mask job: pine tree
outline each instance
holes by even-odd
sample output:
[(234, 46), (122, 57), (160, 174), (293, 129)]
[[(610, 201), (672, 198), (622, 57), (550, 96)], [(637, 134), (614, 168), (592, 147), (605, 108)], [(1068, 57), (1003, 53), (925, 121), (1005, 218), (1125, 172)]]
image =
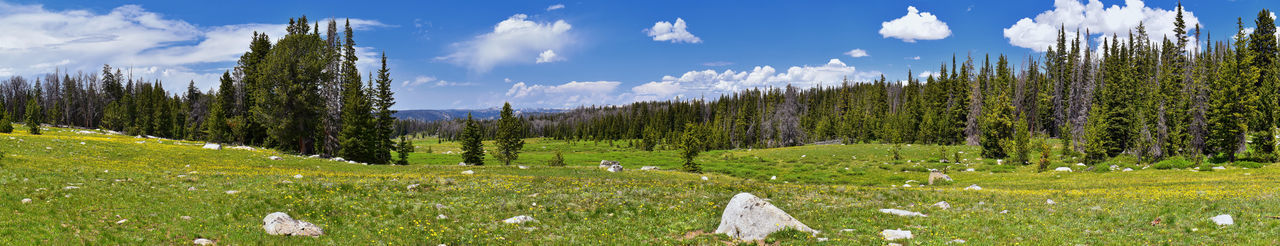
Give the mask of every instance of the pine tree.
[(683, 167), (686, 172), (701, 173), (701, 166), (693, 160), (698, 156), (703, 149), (702, 134), (700, 134), (697, 126), (691, 123), (687, 123), (683, 134), (681, 138), (681, 149), (680, 153), (681, 157), (684, 161)]
[(219, 90), (211, 110), (209, 116), (204, 124), (206, 128), (205, 131), (210, 141), (224, 143), (233, 141), (231, 129), (228, 125), (227, 121), (234, 109), (236, 92), (229, 71), (225, 71), (220, 80)]
[(349, 160), (368, 163), (376, 163), (375, 152), (377, 142), (375, 129), (375, 124), (372, 114), (373, 106), (363, 86), (362, 79), (356, 67), (356, 62), (358, 58), (355, 53), (351, 27), (348, 20), (345, 29), (346, 40), (343, 44), (343, 57), (341, 73), (342, 94), (341, 101), (341, 129), (339, 136), (340, 147), (337, 155)]
[(1276, 146), (1275, 131), (1277, 112), (1279, 108), (1276, 93), (1280, 93), (1278, 84), (1280, 79), (1280, 68), (1277, 63), (1277, 48), (1276, 29), (1272, 13), (1265, 9), (1259, 12), (1255, 21), (1256, 27), (1248, 40), (1248, 47), (1251, 58), (1250, 64), (1257, 73), (1257, 78), (1253, 82), (1254, 93), (1257, 97), (1257, 114), (1250, 128), (1258, 131), (1252, 135), (1254, 147), (1260, 158), (1265, 161), (1273, 161), (1276, 157)]
[(381, 58), (381, 68), (377, 71), (376, 87), (372, 96), (375, 115), (375, 140), (377, 144), (373, 151), (375, 151), (375, 163), (389, 163), (391, 160), (390, 152), (394, 145), (391, 139), (395, 120), (393, 116), (395, 111), (390, 109), (395, 103), (390, 86), (391, 80), (387, 66), (387, 58), (384, 52)]
[[(26, 125), (29, 129), (29, 133), (33, 135), (39, 135), (41, 134), (40, 130), (41, 120), (43, 117), (42, 110), (39, 104), (36, 99), (38, 96), (29, 99), (26, 106), (27, 111), (26, 114), (27, 118), (26, 121)], [(39, 95), (37, 88), (37, 93), (34, 95)]]
[(554, 153), (554, 155), (550, 161), (549, 159), (548, 166), (564, 166), (565, 164), (561, 151), (557, 150)]
[(396, 145), (397, 149), (396, 151), (399, 159), (396, 162), (396, 164), (401, 165), (408, 165), (408, 159), (409, 153), (414, 152), (414, 147), (411, 141), (408, 141), (404, 135), (402, 135), (398, 144)]
[(37, 80), (29, 100), (28, 101), (26, 107), (26, 125), (29, 129), (30, 134), (35, 135), (40, 135), (40, 126), (44, 117), (43, 111), (38, 100), (43, 98), (41, 86), (39, 80)]
[[(1013, 114), (1016, 109), (1013, 106), (1008, 94), (1012, 84), (1012, 75), (1006, 59), (1002, 54), (998, 60), (995, 77), (991, 82), (987, 91), (982, 114), (981, 135), (980, 144), (982, 148), (982, 156), (989, 158), (1004, 158), (1009, 154), (1002, 144), (1014, 135), (1014, 121)], [(990, 74), (989, 63), (984, 70), (984, 74)]]
[(497, 153), (493, 156), (505, 165), (509, 165), (518, 158), (519, 154), (524, 144), (523, 138), (524, 128), (520, 119), (513, 115), (513, 111), (509, 103), (505, 103), (501, 110), (497, 133), (495, 133), (496, 137)]
[(462, 137), (462, 151), (463, 163), (470, 165), (484, 165), (483, 159), (484, 155), (484, 152), (482, 140), (483, 134), (478, 123), (474, 121), (470, 113), (468, 113), (461, 139)]
[(0, 104), (0, 133), (13, 133), (13, 127), (7, 112), (5, 112), (5, 108), (2, 101)]

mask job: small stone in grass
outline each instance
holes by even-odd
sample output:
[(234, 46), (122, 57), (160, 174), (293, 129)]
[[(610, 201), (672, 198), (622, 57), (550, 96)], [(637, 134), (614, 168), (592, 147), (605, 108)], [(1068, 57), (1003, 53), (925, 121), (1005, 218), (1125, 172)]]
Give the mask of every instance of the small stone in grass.
[(537, 220), (531, 217), (524, 215), (519, 215), (502, 221), (505, 223), (510, 224), (522, 224), (528, 222), (536, 222)]
[(474, 174), (474, 171), (470, 170), (467, 170), (460, 173), (468, 175)]
[(293, 176), (293, 178), (298, 179), (304, 178), (303, 177), (303, 175), (299, 174), (297, 174)]
[(202, 238), (198, 238), (193, 241), (193, 244), (198, 245), (212, 245), (215, 243), (211, 240)]
[(32, 200), (28, 198), (25, 198), (21, 200), (21, 203), (27, 204), (25, 203), (31, 203), (32, 201)]

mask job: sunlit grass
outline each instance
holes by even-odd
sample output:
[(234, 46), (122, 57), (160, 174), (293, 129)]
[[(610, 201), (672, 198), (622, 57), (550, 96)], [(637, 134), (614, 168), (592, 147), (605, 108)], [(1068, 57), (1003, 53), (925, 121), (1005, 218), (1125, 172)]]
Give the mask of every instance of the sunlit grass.
[[(1280, 215), (1280, 200), (1275, 197), (1280, 174), (1274, 166), (1253, 169), (1231, 168), (1210, 172), (1147, 169), (1130, 172), (1035, 172), (1031, 166), (1020, 166), (1007, 173), (993, 173), (994, 160), (979, 160), (976, 147), (948, 146), (948, 152), (963, 151), (961, 163), (941, 164), (939, 146), (903, 146), (903, 160), (893, 160), (885, 144), (831, 145), (773, 149), (710, 151), (698, 158), (709, 174), (636, 171), (641, 165), (676, 169), (680, 163), (674, 150), (636, 151), (621, 140), (613, 144), (530, 139), (517, 165), (531, 166), (526, 170), (503, 166), (491, 157), (485, 167), (458, 167), (457, 144), (422, 138), (415, 144), (420, 152), (430, 147), (433, 153), (414, 153), (410, 166), (369, 166), (295, 156), (268, 150), (203, 150), (199, 142), (147, 139), (49, 127), (45, 135), (31, 136), (21, 126), (12, 134), (0, 134), (0, 213), (0, 245), (65, 244), (189, 244), (196, 238), (208, 238), (224, 245), (284, 244), (571, 245), (670, 245), (674, 244), (723, 245), (724, 236), (705, 235), (684, 239), (686, 232), (715, 230), (727, 199), (739, 192), (749, 192), (766, 198), (821, 233), (814, 237), (789, 236), (778, 239), (781, 244), (816, 244), (819, 236), (836, 245), (885, 245), (878, 233), (884, 229), (910, 229), (917, 237), (898, 243), (936, 245), (960, 238), (974, 245), (1151, 244), (1280, 244), (1280, 221), (1264, 217)], [(261, 228), (262, 216), (279, 210), (322, 227), (327, 235), (316, 238), (269, 236)], [(907, 180), (925, 181), (928, 168), (947, 168), (955, 184), (902, 188)], [(595, 168), (601, 159), (620, 161), (630, 170), (614, 174)], [(881, 208), (897, 208), (926, 213), (929, 217), (898, 217), (876, 212)], [(553, 150), (562, 150), (569, 167), (555, 168), (545, 166)], [(530, 215), (540, 222), (512, 226), (499, 221), (517, 215)], [(1208, 217), (1231, 213), (1237, 225), (1221, 227), (1211, 223)], [(945, 211), (928, 205), (947, 200), (953, 207)], [(981, 191), (961, 190), (972, 183), (984, 187)], [(272, 154), (284, 157), (280, 162), (266, 159)], [(1157, 217), (1162, 224), (1149, 225)]]

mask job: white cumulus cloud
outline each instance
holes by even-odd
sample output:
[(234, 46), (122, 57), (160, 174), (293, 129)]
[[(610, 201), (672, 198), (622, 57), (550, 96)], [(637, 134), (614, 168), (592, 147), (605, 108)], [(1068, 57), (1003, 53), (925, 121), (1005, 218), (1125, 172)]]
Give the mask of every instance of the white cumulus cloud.
[(558, 56), (554, 51), (555, 50), (547, 50), (541, 53), (540, 53), (535, 62), (536, 63), (547, 63), (559, 61), (563, 60), (563, 58)]
[(773, 87), (782, 87), (788, 84), (803, 88), (815, 87), (820, 84), (832, 85), (842, 83), (846, 77), (852, 81), (866, 81), (878, 76), (880, 72), (859, 72), (855, 67), (847, 65), (838, 59), (831, 59), (826, 64), (817, 66), (793, 66), (781, 72), (770, 66), (758, 66), (749, 71), (743, 71), (725, 70), (721, 73), (713, 70), (689, 71), (678, 77), (674, 76), (665, 76), (659, 81), (653, 81), (631, 88), (632, 101), (655, 100), (665, 100), (677, 96), (711, 96), (736, 92), (750, 88)]
[[(184, 90), (188, 82), (194, 80), (200, 89), (213, 88), (222, 72), (232, 66), (239, 56), (246, 52), (253, 32), (267, 34), (273, 39), (283, 38), (286, 25), (254, 23), (202, 27), (147, 10), (137, 5), (123, 5), (103, 14), (81, 9), (63, 10), (46, 9), (43, 5), (23, 5), (0, 2), (0, 58), (0, 75), (34, 76), (52, 72), (56, 69), (100, 74), (103, 64), (131, 71), (135, 79), (162, 80), (168, 90)], [(361, 68), (375, 60), (376, 54), (368, 47), (358, 47), (361, 58)], [(353, 25), (368, 29), (386, 25), (373, 20), (351, 19)]]
[(700, 43), (703, 41), (688, 31), (686, 22), (681, 18), (677, 18), (677, 20), (673, 23), (662, 21), (657, 22), (650, 28), (646, 30), (647, 34), (655, 41), (669, 41), (673, 43), (679, 43), (683, 42), (688, 43)]
[(546, 50), (559, 49), (566, 47), (575, 41), (569, 31), (573, 27), (563, 20), (557, 20), (553, 22), (537, 22), (529, 20), (527, 15), (517, 14), (495, 25), (492, 32), (476, 36), (471, 40), (452, 44), (453, 53), (435, 59), (447, 61), (466, 67), (478, 72), (486, 72), (498, 65), (534, 61)]
[[(1116, 5), (1105, 7), (1103, 3), (1097, 0), (1089, 0), (1087, 4), (1074, 0), (1055, 0), (1054, 9), (1045, 11), (1032, 18), (1022, 18), (1008, 28), (1003, 29), (1004, 36), (1012, 45), (1032, 49), (1039, 52), (1046, 51), (1049, 46), (1056, 45), (1059, 28), (1066, 28), (1067, 40), (1076, 39), (1075, 30), (1090, 30), (1094, 35), (1107, 36), (1115, 35), (1126, 36), (1140, 24), (1144, 25), (1150, 39), (1158, 44), (1166, 37), (1174, 37), (1174, 21), (1177, 11), (1149, 7), (1141, 0), (1126, 0), (1124, 6)], [(1188, 31), (1199, 23), (1198, 18), (1190, 11), (1184, 9), (1183, 14)], [(1195, 36), (1190, 36), (1191, 44), (1195, 43)]]
[(897, 38), (909, 43), (913, 43), (917, 40), (936, 40), (945, 38), (951, 35), (951, 31), (945, 22), (940, 21), (936, 16), (928, 12), (921, 12), (913, 6), (909, 6), (907, 14), (903, 17), (882, 23), (882, 27), (879, 32), (884, 38)]
[(869, 56), (869, 55), (866, 50), (860, 49), (854, 49), (844, 53), (845, 54), (850, 56), (854, 58), (857, 58)]
[(616, 81), (601, 81), (583, 82), (574, 81), (558, 85), (531, 85), (524, 82), (515, 83), (505, 94), (507, 100), (523, 105), (534, 105), (566, 108), (587, 105), (602, 105), (615, 102), (616, 98), (613, 94), (616, 89), (621, 83)]

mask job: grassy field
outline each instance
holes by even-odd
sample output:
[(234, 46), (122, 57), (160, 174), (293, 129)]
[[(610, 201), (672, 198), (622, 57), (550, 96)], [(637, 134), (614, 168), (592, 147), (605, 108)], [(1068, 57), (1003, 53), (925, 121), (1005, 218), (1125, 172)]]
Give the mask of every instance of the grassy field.
[[(903, 145), (900, 159), (892, 159), (891, 145), (869, 144), (810, 146), (777, 149), (710, 151), (698, 159), (709, 173), (702, 175), (668, 171), (631, 171), (642, 166), (679, 167), (675, 151), (638, 152), (619, 141), (614, 144), (531, 139), (517, 164), (531, 169), (503, 166), (490, 158), (486, 167), (459, 167), (456, 143), (417, 139), (417, 150), (408, 166), (369, 166), (282, 154), (271, 150), (204, 150), (199, 142), (147, 139), (49, 127), (45, 135), (31, 136), (21, 126), (12, 134), (0, 134), (0, 214), (0, 245), (65, 244), (114, 244), (181, 245), (203, 237), (223, 245), (286, 244), (375, 245), (479, 245), (490, 244), (545, 245), (723, 245), (729, 238), (708, 233), (716, 229), (724, 204), (739, 191), (766, 198), (812, 228), (823, 231), (815, 236), (785, 232), (768, 240), (780, 244), (884, 245), (879, 233), (883, 229), (910, 229), (916, 238), (894, 241), (909, 245), (941, 245), (959, 238), (971, 244), (1090, 245), (1170, 244), (1174, 245), (1233, 244), (1271, 245), (1280, 243), (1280, 220), (1266, 217), (1280, 215), (1280, 169), (1274, 166), (1248, 169), (1234, 166), (1206, 171), (1143, 169), (1141, 164), (1127, 164), (1134, 172), (1035, 172), (1031, 166), (1006, 167), (978, 158), (975, 147)], [(262, 217), (277, 210), (321, 226), (327, 234), (317, 238), (270, 236), (261, 229)], [(956, 183), (902, 188), (909, 180), (926, 181), (928, 168), (946, 168)], [(630, 170), (613, 174), (595, 168), (601, 159), (621, 161)], [(921, 212), (929, 217), (900, 217), (875, 211), (886, 207)], [(568, 167), (546, 167), (554, 149), (563, 151)], [(1233, 215), (1236, 225), (1217, 226), (1208, 219), (1219, 214)], [(539, 221), (512, 226), (500, 220), (525, 214)], [(961, 162), (943, 164), (937, 159), (954, 156), (960, 151)], [(942, 200), (952, 204), (950, 210), (929, 206)], [(962, 190), (973, 183), (984, 188), (980, 191)], [(1079, 167), (1058, 161), (1057, 166)], [(284, 160), (268, 160), (274, 154)]]

